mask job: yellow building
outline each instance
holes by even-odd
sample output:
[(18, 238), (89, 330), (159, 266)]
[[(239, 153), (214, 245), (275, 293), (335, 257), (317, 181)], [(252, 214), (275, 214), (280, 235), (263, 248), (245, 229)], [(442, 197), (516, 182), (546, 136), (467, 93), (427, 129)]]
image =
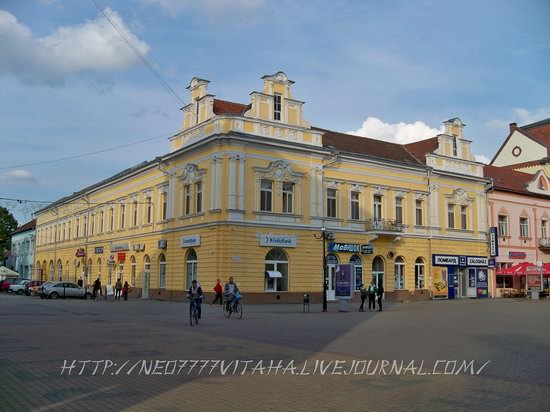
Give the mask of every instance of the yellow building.
[(445, 122), (446, 133), (418, 143), (399, 145), (313, 127), (303, 118), (303, 103), (291, 95), (292, 81), (282, 72), (263, 77), (263, 91), (251, 93), (250, 105), (222, 101), (207, 93), (208, 81), (194, 77), (189, 86), (189, 104), (183, 107), (183, 129), (170, 139), (171, 153), (134, 167), (54, 203), (37, 214), (36, 275), (48, 280), (61, 278), (74, 281), (83, 276), (90, 283), (99, 276), (104, 284), (113, 284), (119, 277), (130, 283), (136, 296), (160, 299), (182, 299), (192, 279), (198, 279), (206, 291), (211, 291), (217, 278), (235, 277), (248, 302), (297, 302), (307, 291), (318, 302), (323, 289), (323, 241), (317, 239), (326, 228), (328, 298), (334, 299), (334, 275), (337, 264), (352, 263), (357, 282), (369, 283), (373, 277), (382, 282), (389, 299), (426, 299), (432, 296), (475, 296), (477, 287), (471, 278), (479, 268), (487, 267), (487, 224), (486, 185), (481, 164), (474, 161), (469, 142), (462, 136), (463, 124), (458, 118)]

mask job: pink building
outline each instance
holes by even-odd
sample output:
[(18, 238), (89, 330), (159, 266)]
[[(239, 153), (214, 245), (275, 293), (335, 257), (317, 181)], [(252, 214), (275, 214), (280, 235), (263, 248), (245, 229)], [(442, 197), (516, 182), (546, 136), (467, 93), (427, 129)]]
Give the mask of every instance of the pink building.
[[(550, 263), (550, 180), (544, 171), (540, 170), (533, 174), (526, 173), (503, 167), (485, 166), (484, 170), (485, 176), (493, 179), (493, 189), (489, 195), (489, 215), (490, 227), (498, 227), (498, 240), (499, 254), (496, 258), (496, 266), (492, 273), (492, 296), (500, 297), (503, 289), (513, 288), (518, 290), (525, 289), (525, 276), (498, 274), (503, 269), (526, 261), (536, 267), (537, 262)], [(547, 289), (549, 279), (545, 279)]]

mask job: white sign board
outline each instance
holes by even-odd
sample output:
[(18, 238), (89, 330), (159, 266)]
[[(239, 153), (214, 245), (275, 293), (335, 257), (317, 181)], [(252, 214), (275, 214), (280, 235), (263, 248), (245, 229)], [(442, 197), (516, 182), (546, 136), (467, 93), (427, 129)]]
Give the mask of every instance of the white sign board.
[(434, 265), (458, 265), (459, 261), (458, 256), (454, 256), (436, 255), (434, 257)]
[(259, 234), (260, 242), (260, 246), (277, 247), (289, 247), (294, 248), (297, 244), (297, 237), (294, 235), (283, 235), (263, 234)]
[(185, 248), (185, 247), (198, 246), (200, 245), (200, 235), (191, 235), (189, 236), (182, 236), (180, 239), (180, 247)]
[(484, 257), (467, 257), (467, 266), (488, 266), (488, 258)]

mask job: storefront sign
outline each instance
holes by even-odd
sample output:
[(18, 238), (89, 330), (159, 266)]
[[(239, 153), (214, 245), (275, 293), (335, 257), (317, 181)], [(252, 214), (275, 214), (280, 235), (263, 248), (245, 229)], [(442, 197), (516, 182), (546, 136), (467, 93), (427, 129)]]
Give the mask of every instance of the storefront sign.
[(489, 230), (489, 247), (490, 255), (491, 257), (495, 257), (499, 255), (498, 244), (498, 228), (496, 227), (491, 227)]
[(328, 246), (329, 252), (341, 252), (356, 253), (360, 253), (361, 251), (361, 245), (357, 244), (347, 244), (341, 243), (329, 242)]
[(260, 242), (260, 246), (277, 247), (296, 247), (297, 243), (297, 237), (294, 235), (283, 235), (263, 234), (259, 235)]
[(487, 270), (483, 269), (477, 269), (476, 280), (476, 285), (477, 297), (480, 298), (487, 298), (488, 296), (488, 275)]
[(496, 259), (488, 259), (488, 267), (491, 268), (495, 268), (496, 264)]
[(433, 255), (433, 265), (436, 266), (458, 266), (459, 264), (459, 258), (458, 256), (446, 255)]
[(367, 244), (365, 244), (361, 245), (361, 253), (364, 254), (373, 254), (374, 252), (374, 245), (371, 243)]
[(96, 254), (100, 254), (104, 253), (104, 247), (102, 246), (100, 247), (95, 247), (94, 252)]
[(487, 267), (488, 265), (488, 258), (484, 257), (467, 256), (467, 266), (472, 267), (470, 266), (483, 267)]
[(525, 259), (526, 257), (526, 253), (524, 252), (518, 252), (510, 251), (508, 254), (509, 258), (512, 259)]
[(434, 298), (447, 298), (448, 292), (448, 272), (447, 268), (441, 267), (432, 267), (433, 275), (433, 279), (432, 292)]
[(120, 253), (117, 253), (117, 258), (118, 262), (122, 262), (121, 263), (125, 262), (125, 259), (126, 253), (122, 252), (118, 252)]
[(75, 256), (78, 257), (82, 257), (86, 256), (86, 254), (84, 248), (81, 248), (77, 249)]
[(189, 236), (182, 236), (180, 239), (180, 247), (185, 248), (183, 247), (199, 246), (200, 244), (200, 235), (191, 235)]
[(162, 239), (158, 241), (158, 248), (161, 249), (167, 249), (167, 241), (166, 239)]
[(128, 251), (130, 250), (129, 245), (129, 243), (119, 243), (115, 244), (111, 244), (110, 247), (110, 252)]
[(362, 281), (362, 266), (355, 266), (355, 290), (360, 290), (360, 287), (363, 282)]
[(541, 275), (539, 274), (528, 274), (527, 277), (527, 288), (531, 290), (541, 290), (542, 283), (541, 280)]
[(110, 263), (114, 263), (115, 259), (115, 255), (111, 254), (109, 257), (109, 261)]
[(348, 264), (338, 264), (334, 273), (335, 279), (335, 298), (346, 300), (347, 299), (351, 299), (352, 295), (352, 265)]

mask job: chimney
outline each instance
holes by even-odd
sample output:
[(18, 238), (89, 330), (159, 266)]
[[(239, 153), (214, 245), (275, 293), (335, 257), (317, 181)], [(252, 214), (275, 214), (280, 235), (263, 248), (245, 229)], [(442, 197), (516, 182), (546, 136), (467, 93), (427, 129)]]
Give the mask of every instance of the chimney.
[(512, 132), (517, 129), (517, 123), (514, 122), (509, 124), (510, 132)]

